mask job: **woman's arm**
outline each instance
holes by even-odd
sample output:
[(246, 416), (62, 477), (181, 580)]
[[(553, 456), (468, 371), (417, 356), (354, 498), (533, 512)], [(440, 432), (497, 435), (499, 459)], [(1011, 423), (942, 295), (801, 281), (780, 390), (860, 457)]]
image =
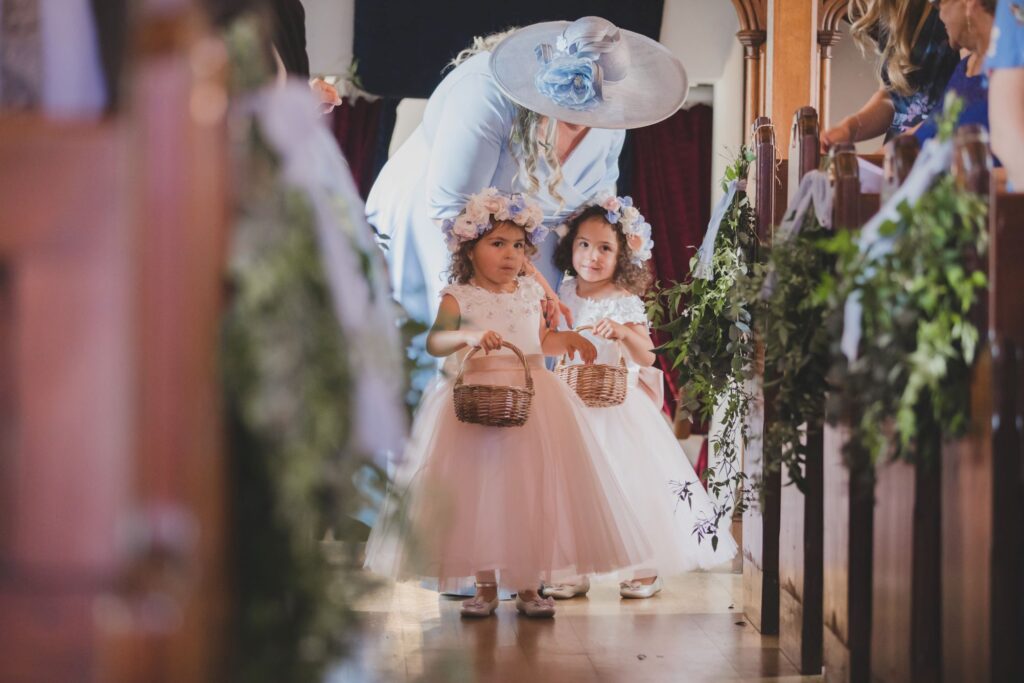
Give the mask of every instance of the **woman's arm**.
[(822, 134), (822, 146), (825, 150), (837, 143), (844, 142), (855, 142), (871, 139), (885, 133), (892, 123), (895, 111), (889, 92), (885, 87), (880, 87), (858, 112), (845, 118)]
[(617, 194), (616, 186), (620, 171), (618, 163), (623, 148), (625, 137), (625, 131), (614, 131), (616, 136), (611, 145), (605, 163), (605, 173), (598, 191), (605, 191), (613, 194)]
[(483, 348), (486, 353), (492, 350), (500, 349), (502, 345), (502, 338), (496, 332), (487, 330), (463, 330), (459, 329), (461, 321), (460, 310), (457, 300), (451, 294), (447, 294), (442, 298), (437, 316), (433, 325), (427, 336), (426, 347), (427, 352), (436, 357), (445, 357), (467, 346), (478, 346)]
[(426, 197), (429, 216), (434, 219), (452, 218), (462, 209), (469, 195), (479, 192), (492, 183), (503, 146), (507, 145), (514, 108), (486, 74), (468, 74), (452, 86), (446, 96), (430, 146), (430, 153), (426, 179)]
[(534, 278), (544, 291), (545, 299), (542, 303), (542, 312), (546, 326), (555, 329), (559, 326), (560, 320), (563, 316), (568, 327), (573, 327), (573, 316), (570, 308), (562, 302), (541, 271), (528, 261), (525, 268), (526, 274)]
[(1016, 191), (1024, 191), (1024, 68), (1012, 68), (1010, 69), (997, 69), (992, 72), (989, 83), (989, 114), (992, 150), (1006, 168), (1009, 182)]
[(636, 364), (647, 367), (653, 366), (656, 360), (656, 355), (653, 351), (654, 345), (646, 326), (638, 323), (619, 323), (605, 317), (594, 326), (594, 333), (604, 338), (620, 341), (629, 355)]

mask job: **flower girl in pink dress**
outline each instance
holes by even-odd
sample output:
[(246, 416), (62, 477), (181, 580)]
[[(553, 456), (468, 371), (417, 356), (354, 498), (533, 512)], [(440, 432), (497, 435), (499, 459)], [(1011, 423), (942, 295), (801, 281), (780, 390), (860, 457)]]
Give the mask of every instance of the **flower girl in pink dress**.
[[(621, 574), (620, 593), (625, 598), (649, 598), (661, 591), (661, 577), (719, 565), (733, 557), (737, 548), (728, 530), (729, 504), (710, 499), (661, 411), (662, 372), (652, 367), (655, 357), (644, 303), (640, 297), (652, 280), (645, 263), (652, 255), (651, 227), (628, 198), (608, 196), (577, 212), (567, 223), (556, 230), (561, 238), (554, 257), (556, 267), (570, 276), (561, 284), (559, 296), (572, 312), (577, 327), (592, 326), (584, 335), (596, 343), (599, 363), (618, 364), (621, 355), (629, 369), (625, 402), (613, 407), (587, 407), (586, 414), (602, 445), (612, 454), (614, 474), (657, 551), (642, 568)], [(583, 578), (543, 587), (545, 596), (567, 598), (587, 592), (589, 580)]]
[[(426, 341), (429, 353), (446, 359), (446, 377), (426, 393), (417, 412), (412, 437), (385, 508), (368, 541), (366, 566), (377, 573), (395, 578), (432, 578), (442, 591), (468, 577), (476, 577), (476, 596), (462, 603), (463, 616), (489, 617), (498, 606), (497, 583), (517, 591), (516, 608), (528, 616), (552, 616), (555, 603), (536, 592), (540, 581), (552, 582), (583, 574), (609, 572), (636, 566), (653, 551), (614, 477), (608, 456), (586, 424), (584, 404), (544, 366), (544, 355), (579, 354), (585, 362), (593, 362), (596, 348), (577, 333), (546, 330), (540, 313), (544, 290), (524, 271), (544, 232), (540, 207), (521, 195), (504, 195), (491, 187), (472, 197), (456, 219), (445, 222), (444, 231), (451, 254), (450, 285), (443, 290), (439, 312)], [(523, 385), (525, 373), (520, 359), (501, 343), (511, 342), (525, 354), (536, 390), (527, 420), (521, 427), (492, 427), (458, 421), (453, 404), (451, 378), (471, 348), (483, 351), (465, 361), (465, 384)]]

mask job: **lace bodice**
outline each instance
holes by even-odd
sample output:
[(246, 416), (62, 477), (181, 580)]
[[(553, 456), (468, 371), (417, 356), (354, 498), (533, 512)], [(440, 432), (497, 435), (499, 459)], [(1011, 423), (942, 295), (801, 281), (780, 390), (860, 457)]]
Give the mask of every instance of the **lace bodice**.
[[(472, 284), (456, 284), (445, 287), (441, 292), (442, 297), (446, 294), (453, 296), (459, 304), (462, 329), (484, 330), (489, 329), (497, 332), (506, 340), (520, 348), (523, 354), (542, 354), (539, 332), (541, 321), (541, 303), (545, 295), (542, 288), (533, 277), (519, 277), (516, 291), (508, 293), (495, 293)], [(469, 350), (448, 357), (458, 362)], [(499, 353), (511, 354), (511, 350), (503, 349)]]
[[(593, 325), (605, 317), (624, 324), (649, 324), (644, 304), (639, 296), (630, 294), (603, 299), (591, 299), (577, 295), (576, 278), (566, 277), (559, 288), (559, 297), (563, 303), (567, 305), (573, 313), (574, 325), (578, 328), (582, 326)], [(598, 350), (598, 363), (617, 364), (620, 353), (617, 342), (594, 336), (585, 331), (584, 336), (595, 344)], [(638, 367), (627, 356), (627, 365), (632, 368)]]

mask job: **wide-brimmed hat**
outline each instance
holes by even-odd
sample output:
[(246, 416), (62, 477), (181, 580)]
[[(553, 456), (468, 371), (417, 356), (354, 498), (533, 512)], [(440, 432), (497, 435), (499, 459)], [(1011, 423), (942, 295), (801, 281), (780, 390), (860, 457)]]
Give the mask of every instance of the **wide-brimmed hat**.
[(688, 92), (688, 80), (682, 64), (660, 43), (638, 33), (621, 29), (601, 17), (585, 17), (572, 22), (562, 21), (539, 23), (516, 30), (494, 48), (490, 58), (490, 70), (501, 90), (520, 106), (564, 122), (598, 128), (631, 129), (656, 123), (672, 115), (682, 106)]

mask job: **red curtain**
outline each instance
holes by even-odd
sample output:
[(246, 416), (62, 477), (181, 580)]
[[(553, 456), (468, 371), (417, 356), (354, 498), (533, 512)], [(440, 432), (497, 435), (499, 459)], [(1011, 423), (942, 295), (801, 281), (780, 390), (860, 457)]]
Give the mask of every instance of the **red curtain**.
[[(710, 216), (712, 141), (712, 107), (701, 104), (679, 112), (661, 123), (634, 131), (632, 137), (632, 171), (630, 187), (635, 203), (651, 225), (655, 244), (652, 262), (656, 279), (663, 288), (684, 279), (689, 271), (689, 262), (703, 238)], [(665, 409), (674, 416), (678, 387), (677, 376), (670, 371), (667, 359), (659, 356), (658, 364), (665, 372), (669, 390), (665, 394)], [(666, 339), (655, 333), (655, 343), (663, 343)]]
[(345, 98), (342, 104), (334, 110), (331, 125), (333, 132), (348, 163), (362, 198), (366, 198), (380, 170), (386, 161), (392, 133), (394, 128), (397, 105), (397, 100), (382, 98), (372, 101), (361, 98), (354, 101)]

